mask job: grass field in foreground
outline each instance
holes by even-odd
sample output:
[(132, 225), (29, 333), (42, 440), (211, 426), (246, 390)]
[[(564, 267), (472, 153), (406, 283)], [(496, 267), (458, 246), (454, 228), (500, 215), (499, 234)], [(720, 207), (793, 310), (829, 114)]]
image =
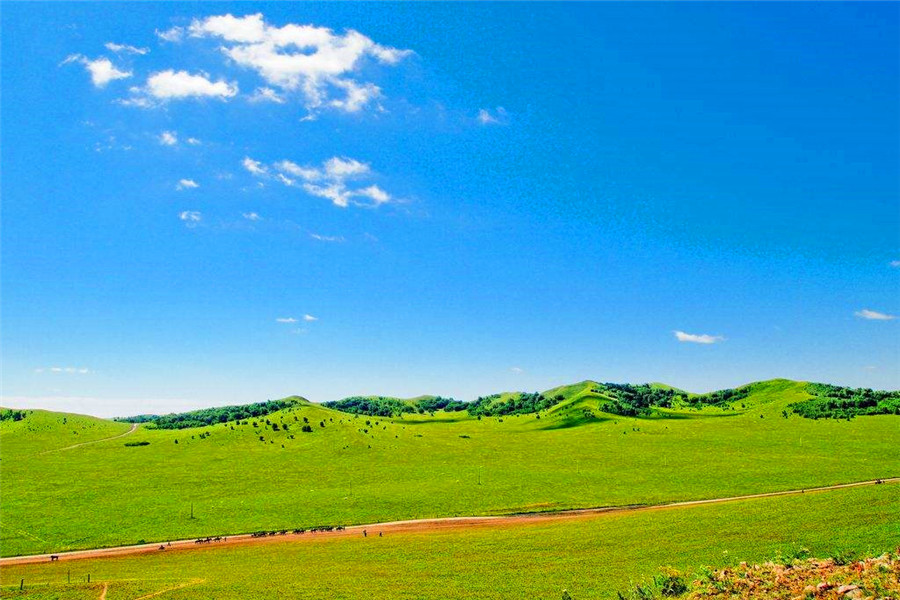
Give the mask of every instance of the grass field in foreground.
[[(60, 449), (102, 428), (112, 435), (128, 431), (128, 424), (36, 411), (20, 422), (0, 424), (3, 493), (0, 550), (4, 556), (286, 528), (362, 523), (426, 517), (488, 514), (699, 499), (810, 487), (900, 475), (900, 416), (862, 416), (851, 421), (815, 420), (781, 416), (789, 403), (808, 397), (803, 383), (780, 380), (753, 385), (751, 395), (732, 410), (667, 411), (667, 418), (625, 418), (599, 413), (588, 384), (566, 387), (569, 400), (538, 416), (471, 419), (464, 412), (394, 418), (356, 417), (307, 403), (269, 416), (271, 421), (290, 424), (287, 432), (246, 425), (223, 424), (187, 430), (149, 430), (143, 427), (126, 437), (65, 450)], [(299, 431), (305, 417), (313, 426), (312, 434)], [(125, 447), (128, 442), (147, 441), (147, 446)]]
[[(766, 560), (780, 553), (786, 557), (805, 547), (814, 556), (855, 553), (876, 555), (900, 545), (900, 484), (883, 485), (729, 503), (608, 515), (588, 519), (420, 533), (399, 533), (384, 537), (323, 538), (292, 543), (287, 540), (259, 545), (238, 546), (4, 568), (0, 577), (5, 598), (95, 600), (106, 583), (109, 600), (131, 599), (187, 584), (193, 585), (165, 593), (166, 599), (303, 599), (307, 598), (434, 599), (454, 598), (558, 600), (565, 588), (575, 600), (615, 597), (615, 592), (652, 577), (664, 564), (692, 574), (703, 566), (717, 567)], [(16, 591), (22, 577), (26, 583), (25, 592)], [(66, 584), (68, 571), (76, 583)], [(92, 585), (83, 583), (89, 573)]]

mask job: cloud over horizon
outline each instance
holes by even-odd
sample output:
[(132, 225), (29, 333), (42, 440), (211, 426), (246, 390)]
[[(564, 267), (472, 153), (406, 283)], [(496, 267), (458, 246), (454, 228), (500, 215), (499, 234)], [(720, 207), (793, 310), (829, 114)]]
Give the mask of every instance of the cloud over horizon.
[(855, 316), (866, 320), (873, 320), (884, 321), (897, 319), (898, 317), (894, 315), (867, 309), (863, 309), (854, 313)]
[(726, 339), (722, 336), (716, 336), (705, 334), (691, 334), (681, 331), (676, 330), (673, 332), (678, 342), (689, 343), (704, 344), (708, 345), (724, 341)]

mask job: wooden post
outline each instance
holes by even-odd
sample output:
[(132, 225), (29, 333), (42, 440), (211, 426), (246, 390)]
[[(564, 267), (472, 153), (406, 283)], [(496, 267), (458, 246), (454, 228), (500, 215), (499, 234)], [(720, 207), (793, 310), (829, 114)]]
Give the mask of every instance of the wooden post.
[(191, 502), (191, 506), (190, 519), (194, 519), (193, 504), (193, 502)]
[(20, 582), (20, 591), (23, 590), (24, 584), (24, 577)]
[(88, 574), (87, 577), (87, 582), (90, 583), (90, 574)]
[(68, 570), (67, 575), (67, 583), (71, 583), (71, 572), (72, 571)]

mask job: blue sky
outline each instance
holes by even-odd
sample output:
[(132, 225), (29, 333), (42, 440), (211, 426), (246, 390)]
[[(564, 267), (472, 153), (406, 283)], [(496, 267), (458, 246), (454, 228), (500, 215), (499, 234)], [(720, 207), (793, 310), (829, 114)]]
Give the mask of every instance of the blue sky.
[(255, 401), (297, 393), (319, 402), (353, 394), (474, 396), (508, 389), (537, 390), (582, 379), (623, 382), (661, 381), (699, 392), (778, 376), (888, 389), (900, 383), (900, 254), (900, 4), (353, 4), (4, 4), (2, 13), (2, 317), (3, 403), (110, 415)]

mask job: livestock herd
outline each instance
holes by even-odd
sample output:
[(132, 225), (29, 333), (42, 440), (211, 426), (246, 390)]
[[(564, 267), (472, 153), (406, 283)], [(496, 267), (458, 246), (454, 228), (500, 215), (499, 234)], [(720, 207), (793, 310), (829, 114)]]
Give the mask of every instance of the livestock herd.
[(297, 534), (303, 534), (307, 532), (313, 533), (320, 532), (342, 531), (346, 528), (343, 526), (320, 526), (307, 529), (298, 528), (291, 530), (258, 531), (250, 534), (252, 538), (257, 538), (280, 535), (287, 535), (288, 533)]

